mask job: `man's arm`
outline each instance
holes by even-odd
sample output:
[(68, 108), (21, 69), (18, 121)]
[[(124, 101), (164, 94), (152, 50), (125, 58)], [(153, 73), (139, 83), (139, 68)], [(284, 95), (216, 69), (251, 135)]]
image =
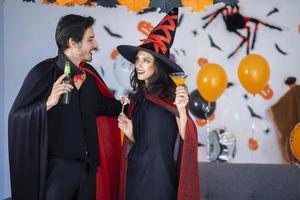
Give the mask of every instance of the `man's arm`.
[(97, 115), (117, 116), (121, 113), (122, 107), (122, 105), (120, 101), (115, 99), (113, 99), (106, 97), (99, 92), (98, 91), (97, 102)]

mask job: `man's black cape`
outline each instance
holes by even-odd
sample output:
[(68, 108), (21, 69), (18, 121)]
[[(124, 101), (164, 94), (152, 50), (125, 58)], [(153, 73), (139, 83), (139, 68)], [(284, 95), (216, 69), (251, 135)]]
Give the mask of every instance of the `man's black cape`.
[[(47, 120), (46, 101), (51, 92), (52, 87), (55, 81), (56, 81), (57, 73), (62, 73), (54, 61), (58, 58), (52, 58), (42, 62), (37, 65), (30, 71), (25, 79), (21, 88), (10, 111), (8, 121), (9, 156), (10, 167), (11, 183), (12, 200), (43, 200), (45, 191), (47, 164), (48, 147), (47, 134)], [(85, 66), (92, 71), (102, 80), (98, 74), (93, 68), (86, 64)]]
[(47, 117), (46, 104), (47, 98), (50, 94), (53, 83), (56, 80), (52, 80), (53, 75), (56, 64), (52, 59), (49, 59), (40, 63), (31, 70), (25, 79), (21, 88), (17, 96), (9, 114), (8, 123), (9, 155), (11, 182), (11, 186), (12, 198), (15, 200), (42, 200), (45, 186), (47, 166), (47, 151), (48, 147), (47, 134)]

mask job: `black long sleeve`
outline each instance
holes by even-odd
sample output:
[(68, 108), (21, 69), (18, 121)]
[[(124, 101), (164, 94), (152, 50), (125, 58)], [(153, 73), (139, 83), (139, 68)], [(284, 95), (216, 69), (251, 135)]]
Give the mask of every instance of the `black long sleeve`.
[(115, 99), (113, 100), (109, 98), (104, 96), (99, 92), (98, 91), (97, 102), (97, 112), (96, 110), (97, 115), (117, 116), (121, 113), (122, 109), (122, 105), (120, 101)]

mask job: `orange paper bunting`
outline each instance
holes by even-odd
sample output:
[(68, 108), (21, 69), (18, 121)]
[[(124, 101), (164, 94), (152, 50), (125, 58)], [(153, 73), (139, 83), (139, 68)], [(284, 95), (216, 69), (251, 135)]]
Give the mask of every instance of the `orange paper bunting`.
[(213, 5), (213, 0), (183, 0), (181, 1), (183, 6), (186, 7), (192, 7), (193, 12), (196, 12), (205, 11), (207, 6)]
[(56, 5), (61, 6), (68, 6), (81, 5), (85, 5), (83, 4), (87, 3), (88, 0), (56, 0)]
[(150, 2), (150, 0), (118, 0), (118, 2), (119, 4), (127, 7), (128, 9), (128, 11), (138, 12), (141, 11), (149, 6)]
[(86, 3), (87, 3), (88, 0), (73, 0), (73, 4), (74, 3), (78, 5), (82, 5)]

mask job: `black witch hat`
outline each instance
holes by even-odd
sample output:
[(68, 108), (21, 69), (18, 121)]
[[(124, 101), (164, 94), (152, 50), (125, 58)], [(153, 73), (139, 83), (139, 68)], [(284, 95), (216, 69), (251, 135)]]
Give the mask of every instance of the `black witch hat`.
[(175, 63), (169, 59), (170, 49), (173, 43), (175, 35), (177, 25), (178, 17), (178, 8), (175, 8), (167, 14), (156, 27), (152, 30), (147, 39), (142, 40), (142, 44), (138, 46), (125, 45), (121, 45), (117, 47), (118, 52), (129, 61), (134, 64), (136, 56), (138, 51), (145, 51), (151, 54), (163, 62), (167, 73), (178, 72), (183, 72), (183, 70)]

